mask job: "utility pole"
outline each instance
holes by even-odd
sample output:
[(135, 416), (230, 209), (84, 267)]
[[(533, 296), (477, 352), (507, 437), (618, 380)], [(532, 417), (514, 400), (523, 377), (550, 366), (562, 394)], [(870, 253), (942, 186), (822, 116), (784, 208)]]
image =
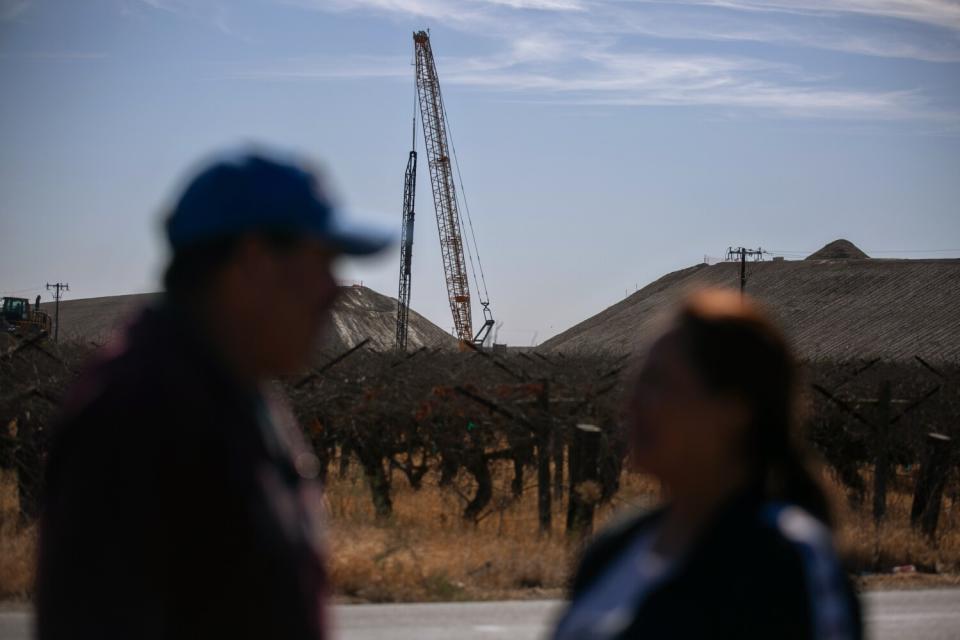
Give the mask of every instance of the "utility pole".
[(54, 292), (53, 296), (55, 301), (55, 333), (54, 337), (56, 342), (58, 342), (59, 326), (59, 304), (62, 297), (62, 291), (69, 291), (69, 283), (59, 283), (59, 282), (52, 285), (48, 283), (46, 285), (46, 290), (53, 290)]
[(740, 264), (740, 289), (741, 295), (744, 293), (746, 284), (746, 261), (748, 256), (757, 261), (761, 260), (764, 252), (762, 248), (754, 249), (749, 249), (742, 247), (733, 248), (729, 246), (726, 260), (729, 261), (739, 260)]

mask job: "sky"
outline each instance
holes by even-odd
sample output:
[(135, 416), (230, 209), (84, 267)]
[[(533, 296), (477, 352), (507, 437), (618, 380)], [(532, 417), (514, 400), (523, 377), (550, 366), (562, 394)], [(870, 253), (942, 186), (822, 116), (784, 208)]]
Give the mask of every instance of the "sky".
[[(156, 290), (167, 255), (160, 222), (190, 173), (214, 152), (254, 144), (295, 151), (320, 163), (342, 209), (353, 218), (400, 231), (403, 175), (410, 146), (415, 94), (412, 31), (429, 28), (452, 135), (500, 341), (518, 345), (537, 344), (673, 270), (724, 256), (727, 247), (743, 245), (798, 259), (836, 238), (846, 237), (875, 258), (960, 258), (960, 1), (956, 0), (198, 0), (0, 0), (0, 293), (34, 297), (49, 282), (69, 282), (68, 299)], [(445, 329), (452, 329), (424, 153), (420, 157), (411, 306)], [(396, 247), (377, 259), (342, 264), (341, 278), (396, 296), (400, 253)]]

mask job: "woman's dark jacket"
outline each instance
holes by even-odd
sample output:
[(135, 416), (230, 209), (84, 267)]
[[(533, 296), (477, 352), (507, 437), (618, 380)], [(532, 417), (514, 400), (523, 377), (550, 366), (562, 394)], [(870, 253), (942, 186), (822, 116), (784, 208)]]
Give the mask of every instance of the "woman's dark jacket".
[[(749, 496), (740, 496), (723, 508), (678, 566), (634, 608), (632, 621), (619, 638), (727, 638), (731, 639), (758, 638), (793, 640), (858, 640), (863, 636), (859, 602), (834, 553), (828, 528), (796, 506), (766, 504)], [(657, 523), (665, 511), (661, 510), (623, 520), (601, 533), (585, 552), (572, 584), (571, 598), (576, 601), (619, 559), (635, 539)]]

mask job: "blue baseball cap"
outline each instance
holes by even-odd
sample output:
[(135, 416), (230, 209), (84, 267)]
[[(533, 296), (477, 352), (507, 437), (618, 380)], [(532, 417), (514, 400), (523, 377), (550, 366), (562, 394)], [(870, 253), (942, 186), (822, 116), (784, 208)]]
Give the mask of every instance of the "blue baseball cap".
[(384, 230), (347, 224), (328, 198), (317, 173), (309, 169), (307, 164), (288, 157), (258, 151), (221, 156), (197, 175), (187, 186), (166, 223), (167, 237), (174, 251), (218, 238), (259, 231), (279, 231), (319, 238), (341, 253), (353, 255), (368, 255), (382, 250), (391, 243), (394, 235)]

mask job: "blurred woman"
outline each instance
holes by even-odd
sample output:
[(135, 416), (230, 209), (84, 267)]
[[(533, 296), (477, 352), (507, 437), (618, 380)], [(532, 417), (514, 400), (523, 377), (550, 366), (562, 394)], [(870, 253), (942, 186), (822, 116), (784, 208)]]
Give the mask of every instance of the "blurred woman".
[(667, 491), (666, 505), (654, 512), (624, 520), (601, 533), (585, 554), (572, 584), (572, 602), (557, 626), (554, 638), (680, 638), (861, 639), (860, 607), (833, 549), (827, 500), (804, 463), (801, 446), (795, 438), (797, 368), (783, 336), (753, 301), (729, 291), (705, 291), (688, 298), (669, 328), (651, 347), (628, 399), (626, 429), (631, 448), (631, 467), (660, 478)]

